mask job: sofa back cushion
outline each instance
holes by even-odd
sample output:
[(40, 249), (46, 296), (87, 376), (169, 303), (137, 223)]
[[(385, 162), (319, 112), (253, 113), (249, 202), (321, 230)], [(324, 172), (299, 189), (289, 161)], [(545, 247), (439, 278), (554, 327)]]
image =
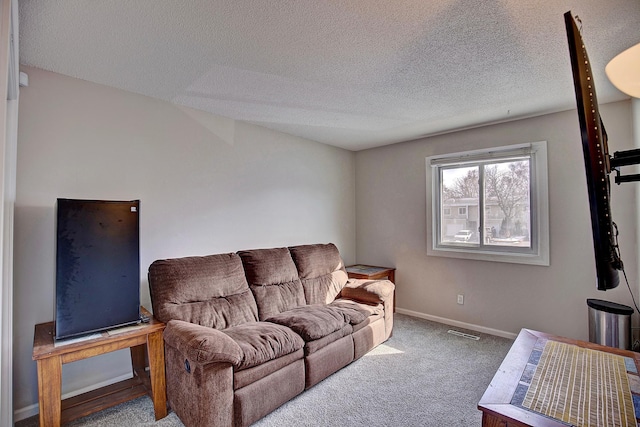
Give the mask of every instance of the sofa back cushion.
[(295, 264), (302, 283), (307, 304), (327, 304), (332, 302), (346, 284), (348, 279), (344, 264), (337, 248), (333, 243), (325, 244), (302, 245), (289, 248), (293, 260)]
[(295, 265), (287, 248), (276, 248), (272, 249), (262, 249), (242, 251), (238, 252), (244, 267), (246, 278), (253, 293), (258, 307), (258, 316), (261, 321), (274, 315), (298, 306), (305, 304), (304, 292)]
[(240, 257), (235, 253), (196, 257), (189, 257), (154, 261), (149, 268), (148, 277), (154, 316), (164, 322), (175, 319), (219, 329), (223, 329), (249, 322), (257, 321), (257, 305), (246, 280)]

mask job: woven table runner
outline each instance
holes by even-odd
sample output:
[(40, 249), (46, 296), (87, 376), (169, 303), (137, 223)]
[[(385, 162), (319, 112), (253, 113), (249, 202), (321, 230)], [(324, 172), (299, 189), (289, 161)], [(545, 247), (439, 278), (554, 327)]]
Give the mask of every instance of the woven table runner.
[(636, 426), (636, 421), (628, 377), (623, 357), (616, 355), (549, 340), (545, 346), (531, 383), (523, 402), (522, 406), (531, 410), (561, 421), (580, 427), (593, 426)]

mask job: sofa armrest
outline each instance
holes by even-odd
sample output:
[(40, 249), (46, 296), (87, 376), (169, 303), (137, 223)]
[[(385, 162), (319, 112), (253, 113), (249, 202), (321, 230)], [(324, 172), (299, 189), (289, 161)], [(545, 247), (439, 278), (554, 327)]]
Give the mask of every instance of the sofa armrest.
[(350, 279), (340, 293), (342, 297), (352, 299), (361, 302), (373, 304), (388, 302), (392, 301), (395, 288), (395, 286), (391, 281), (385, 280)]
[(238, 366), (243, 358), (243, 352), (238, 344), (227, 335), (216, 329), (178, 320), (172, 320), (167, 323), (164, 333), (164, 337), (165, 343), (175, 348), (190, 360), (203, 364), (214, 362), (219, 362), (228, 363)]
[(385, 340), (391, 336), (393, 327), (394, 303), (394, 295), (395, 287), (394, 283), (388, 280), (350, 279), (341, 291), (341, 297), (351, 299), (359, 302), (371, 304), (378, 304), (382, 303), (384, 308), (384, 316)]

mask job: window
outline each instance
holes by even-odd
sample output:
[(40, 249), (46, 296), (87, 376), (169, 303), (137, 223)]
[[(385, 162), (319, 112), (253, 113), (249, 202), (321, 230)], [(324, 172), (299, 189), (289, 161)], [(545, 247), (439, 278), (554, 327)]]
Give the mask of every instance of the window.
[[(549, 265), (548, 236), (548, 216), (546, 158), (546, 142), (517, 145), (426, 158), (427, 175), (428, 251), (428, 255), (545, 265)], [(451, 209), (455, 209), (458, 215), (450, 216)]]

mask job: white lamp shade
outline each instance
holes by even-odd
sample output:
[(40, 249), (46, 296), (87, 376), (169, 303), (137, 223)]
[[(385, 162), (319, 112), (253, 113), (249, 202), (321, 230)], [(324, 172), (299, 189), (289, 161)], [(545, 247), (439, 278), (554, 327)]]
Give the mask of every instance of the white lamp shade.
[(607, 76), (612, 84), (621, 91), (633, 97), (640, 98), (640, 43), (619, 54), (611, 60), (605, 69)]

